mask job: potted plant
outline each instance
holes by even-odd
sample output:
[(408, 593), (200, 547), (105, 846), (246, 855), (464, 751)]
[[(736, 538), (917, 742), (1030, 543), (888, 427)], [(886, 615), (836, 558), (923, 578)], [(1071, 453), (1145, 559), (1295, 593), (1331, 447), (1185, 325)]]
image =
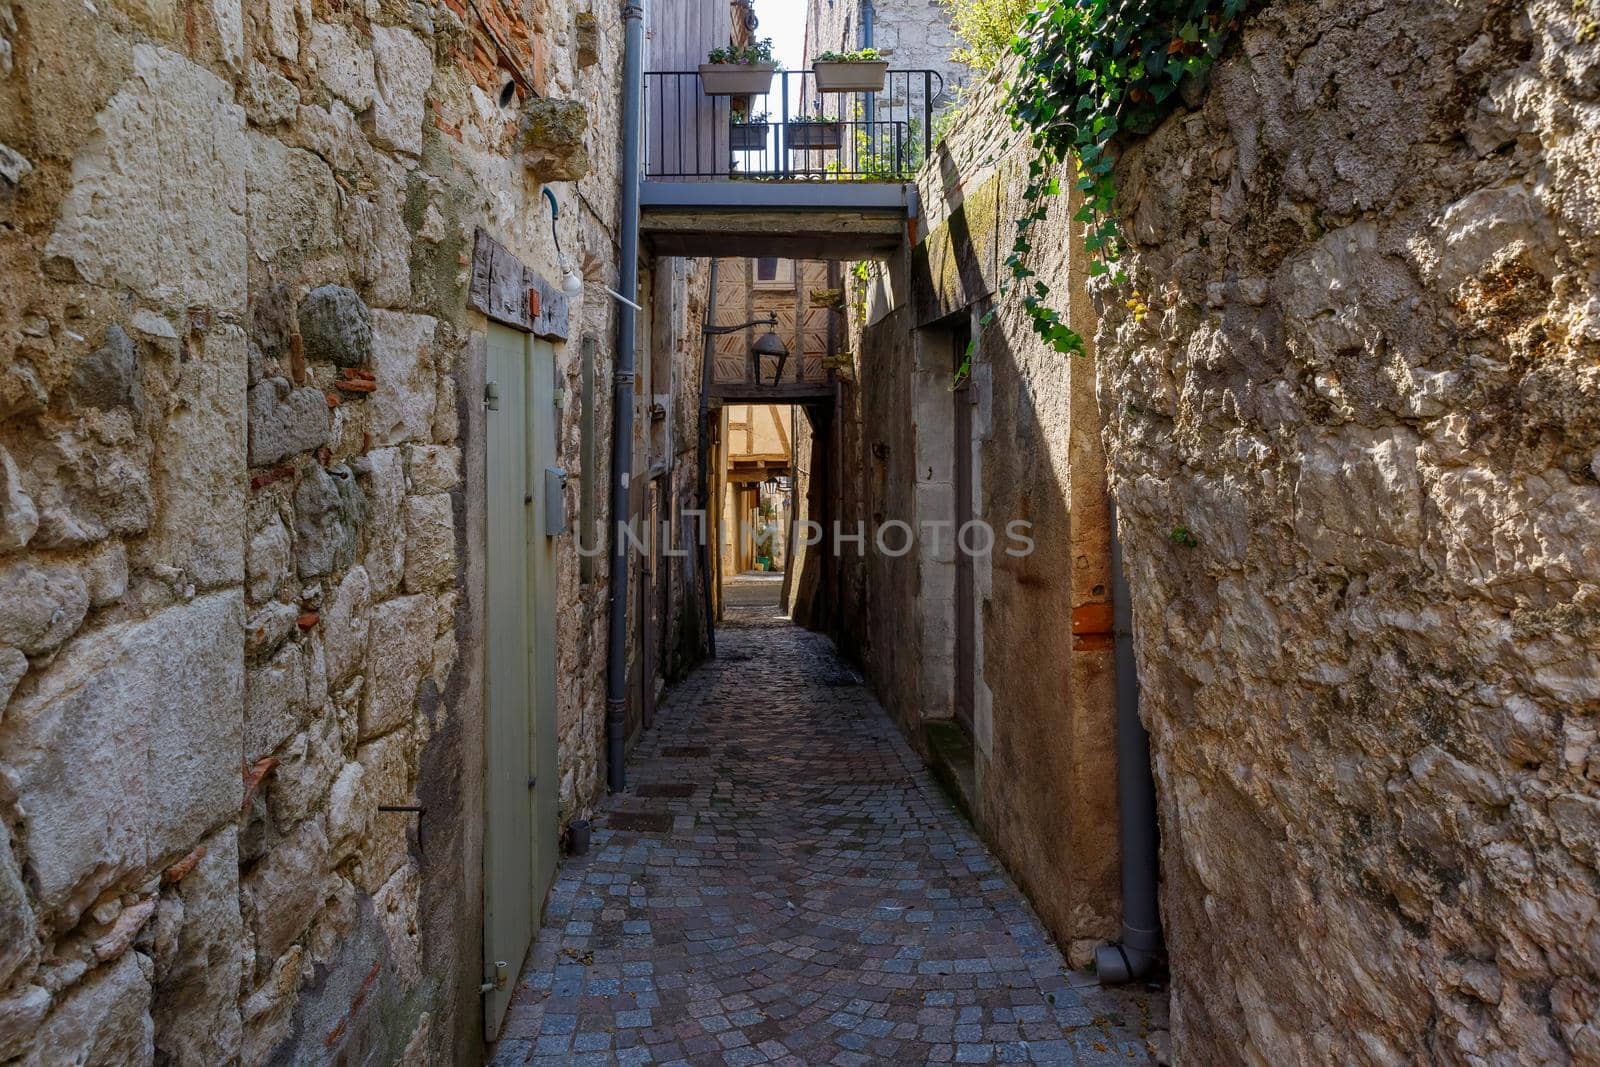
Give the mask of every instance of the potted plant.
[(731, 113), (730, 136), (730, 146), (733, 151), (765, 151), (768, 145), (768, 138), (770, 126), (768, 115), (764, 112), (759, 112), (752, 115), (741, 109), (736, 109)]
[(708, 62), (700, 66), (699, 71), (704, 91), (711, 96), (766, 95), (769, 91), (777, 65), (773, 57), (773, 45), (770, 37), (743, 48), (731, 46), (714, 49), (708, 54)]
[(889, 64), (876, 49), (869, 48), (851, 52), (823, 52), (815, 58), (813, 68), (817, 89), (822, 92), (881, 92), (884, 88)]
[(789, 119), (786, 129), (786, 143), (791, 150), (837, 150), (841, 148), (843, 137), (843, 125), (838, 118), (824, 115), (807, 116), (803, 115)]

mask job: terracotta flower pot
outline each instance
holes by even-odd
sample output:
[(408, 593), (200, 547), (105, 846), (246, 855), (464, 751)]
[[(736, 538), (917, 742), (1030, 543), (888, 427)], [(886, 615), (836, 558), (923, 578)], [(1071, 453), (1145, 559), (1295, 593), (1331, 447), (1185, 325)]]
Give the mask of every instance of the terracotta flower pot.
[(884, 89), (889, 63), (885, 61), (844, 62), (825, 61), (815, 63), (813, 67), (817, 89), (822, 92), (880, 92)]
[(738, 64), (700, 64), (699, 71), (705, 94), (712, 96), (763, 95), (769, 93), (773, 77), (777, 69), (777, 64), (750, 65)]

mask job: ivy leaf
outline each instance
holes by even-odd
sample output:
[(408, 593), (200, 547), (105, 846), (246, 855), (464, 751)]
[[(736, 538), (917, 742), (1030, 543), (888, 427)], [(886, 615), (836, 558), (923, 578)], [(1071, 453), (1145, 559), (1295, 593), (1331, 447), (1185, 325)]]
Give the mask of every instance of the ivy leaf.
[[(1026, 239), (1033, 222), (1047, 218), (1047, 199), (1061, 194), (1061, 180), (1052, 173), (1063, 163), (1072, 164), (1073, 188), (1088, 200), (1073, 212), (1085, 247), (1091, 252), (1090, 275), (1126, 284), (1126, 274), (1114, 266), (1121, 253), (1114, 176), (1117, 155), (1113, 141), (1121, 132), (1148, 132), (1168, 115), (1176, 88), (1184, 77), (1202, 75), (1216, 59), (1250, 0), (1033, 0), (1024, 16), (1013, 48), (1022, 58), (1019, 75), (1008, 87), (1008, 111), (1016, 128), (1025, 131), (1034, 153), (1024, 200), (1027, 211), (1017, 222), (1016, 244), (1007, 262), (1010, 279), (1025, 281), (1037, 275), (1025, 263), (1034, 246)], [(1056, 350), (1085, 355), (1086, 344), (1046, 302), (1050, 288), (1036, 281), (1022, 296), (1033, 330)], [(1000, 293), (1007, 294), (1011, 282), (1001, 280)]]

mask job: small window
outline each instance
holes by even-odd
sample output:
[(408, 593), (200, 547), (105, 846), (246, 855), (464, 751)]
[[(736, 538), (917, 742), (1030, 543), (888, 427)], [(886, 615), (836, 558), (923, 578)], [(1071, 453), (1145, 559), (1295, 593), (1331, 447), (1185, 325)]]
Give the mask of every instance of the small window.
[(794, 284), (794, 261), (775, 258), (759, 258), (754, 261), (754, 284), (759, 288), (788, 288)]

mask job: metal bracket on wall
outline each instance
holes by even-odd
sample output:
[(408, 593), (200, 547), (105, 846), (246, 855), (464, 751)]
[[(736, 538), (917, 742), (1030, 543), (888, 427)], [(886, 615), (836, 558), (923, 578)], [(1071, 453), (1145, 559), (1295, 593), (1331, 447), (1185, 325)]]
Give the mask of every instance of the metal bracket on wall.
[(491, 382), (486, 383), (484, 397), (486, 408), (492, 411), (499, 410), (499, 394), (497, 382)]
[(495, 969), (495, 975), (493, 979), (480, 984), (480, 993), (485, 994), (504, 989), (508, 980), (509, 964), (505, 961), (496, 961), (494, 965)]

